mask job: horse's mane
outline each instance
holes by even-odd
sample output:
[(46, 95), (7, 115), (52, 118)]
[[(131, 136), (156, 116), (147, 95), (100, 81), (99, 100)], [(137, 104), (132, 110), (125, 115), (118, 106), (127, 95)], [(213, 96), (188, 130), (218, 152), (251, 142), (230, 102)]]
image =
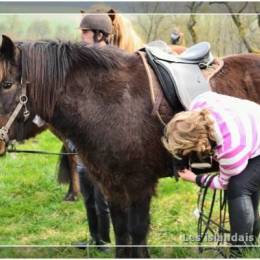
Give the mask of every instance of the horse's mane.
[(46, 119), (51, 119), (55, 106), (58, 97), (62, 92), (66, 91), (66, 81), (71, 75), (73, 69), (77, 68), (86, 69), (87, 74), (88, 69), (95, 70), (102, 70), (109, 71), (122, 66), (122, 51), (113, 47), (98, 48), (96, 47), (88, 47), (83, 43), (58, 42), (50, 41), (40, 41), (38, 42), (30, 42), (24, 43), (20, 46), (22, 59), (22, 74), (23, 80), (29, 81), (28, 92), (35, 102), (35, 108), (37, 112)]
[(113, 22), (113, 27), (114, 33), (113, 31), (114, 36), (113, 41), (113, 45), (117, 46), (129, 52), (133, 52), (143, 47), (143, 42), (139, 36), (137, 34), (133, 28), (132, 24), (128, 19), (117, 13), (116, 12)]

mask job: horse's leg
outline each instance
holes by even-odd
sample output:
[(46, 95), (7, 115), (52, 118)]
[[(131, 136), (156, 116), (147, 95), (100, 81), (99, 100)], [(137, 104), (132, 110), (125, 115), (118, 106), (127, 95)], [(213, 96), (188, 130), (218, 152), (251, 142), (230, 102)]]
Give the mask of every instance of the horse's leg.
[[(79, 178), (77, 170), (77, 162), (76, 155), (63, 155), (63, 157), (62, 157), (66, 162), (68, 174), (69, 182), (69, 188), (67, 193), (65, 196), (65, 200), (69, 201), (73, 201), (77, 200), (80, 190)], [(70, 150), (66, 141), (66, 140), (61, 133), (54, 128), (49, 125), (48, 126), (51, 132), (59, 138), (63, 143), (62, 150), (60, 151), (65, 152), (70, 152)]]
[(79, 176), (77, 170), (77, 160), (75, 155), (69, 155), (68, 158), (70, 165), (70, 178), (69, 189), (67, 194), (65, 198), (65, 200), (72, 201), (77, 200), (80, 190), (79, 180)]
[[(110, 202), (109, 205), (111, 218), (114, 230), (115, 235), (116, 245), (130, 245), (130, 238), (128, 230), (128, 210), (121, 207), (120, 206)], [(129, 247), (116, 247), (116, 257), (119, 258), (127, 258), (131, 257), (131, 248)]]
[[(69, 184), (69, 189), (66, 195), (65, 196), (64, 200), (72, 201), (76, 199), (76, 197), (73, 191), (71, 168), (71, 163), (67, 155), (61, 155), (59, 159), (59, 165), (57, 170), (58, 178), (58, 182), (62, 184)], [(63, 144), (61, 151), (61, 153), (67, 152), (67, 150)]]
[[(63, 155), (63, 157), (67, 162), (67, 166), (66, 172), (68, 180), (66, 183), (69, 183), (69, 188), (67, 193), (65, 196), (64, 200), (69, 201), (74, 201), (78, 199), (78, 196), (80, 191), (79, 178), (77, 170), (77, 166), (76, 159), (74, 155)], [(64, 152), (68, 152), (67, 148), (66, 150), (65, 148)], [(63, 171), (62, 174), (64, 174)]]
[[(149, 213), (150, 209), (151, 195), (147, 195), (146, 197), (140, 198), (140, 200), (133, 203), (132, 204), (129, 210), (129, 232), (131, 236), (133, 248), (132, 249), (132, 258), (145, 258), (149, 257), (149, 253), (147, 247), (146, 247), (150, 221), (150, 217)], [(133, 246), (135, 245), (139, 246), (137, 247)], [(141, 246), (144, 245), (143, 247)]]

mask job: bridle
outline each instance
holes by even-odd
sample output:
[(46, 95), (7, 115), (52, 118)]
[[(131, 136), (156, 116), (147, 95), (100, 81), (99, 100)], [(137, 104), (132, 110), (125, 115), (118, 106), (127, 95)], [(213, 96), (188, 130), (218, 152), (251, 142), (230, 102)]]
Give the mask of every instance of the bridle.
[[(11, 127), (21, 110), (24, 109), (23, 114), (23, 122), (26, 122), (30, 115), (30, 113), (27, 107), (28, 99), (28, 97), (26, 93), (27, 89), (27, 87), (30, 83), (29, 81), (23, 82), (23, 80), (20, 81), (22, 82), (18, 85), (21, 86), (21, 94), (19, 97), (19, 101), (10, 117), (9, 118), (7, 122), (4, 126), (0, 128), (0, 143), (4, 143), (6, 147), (10, 139), (9, 138), (8, 133)], [(55, 155), (77, 155), (77, 152), (65, 152), (61, 153), (44, 151), (24, 150), (17, 150), (14, 143), (11, 143), (10, 147), (6, 149), (2, 154), (0, 151), (0, 156), (5, 153), (5, 151), (9, 152), (10, 153), (19, 153), (34, 154)]]
[(26, 93), (27, 89), (27, 85), (30, 83), (27, 81), (24, 82), (22, 77), (20, 84), (21, 88), (21, 94), (19, 97), (19, 101), (16, 107), (13, 112), (9, 118), (7, 122), (0, 130), (0, 142), (2, 142), (6, 144), (8, 144), (9, 140), (9, 138), (8, 134), (11, 127), (21, 110), (24, 109), (23, 113), (24, 121), (24, 122), (29, 118), (30, 114), (29, 110), (27, 109), (28, 97)]

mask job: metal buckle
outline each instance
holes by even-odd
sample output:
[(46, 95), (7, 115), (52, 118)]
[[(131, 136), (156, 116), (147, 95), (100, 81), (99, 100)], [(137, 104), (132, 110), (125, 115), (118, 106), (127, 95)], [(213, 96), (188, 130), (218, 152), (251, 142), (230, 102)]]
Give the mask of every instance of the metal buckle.
[(23, 113), (24, 118), (24, 122), (27, 121), (30, 115), (30, 113), (26, 106), (25, 107), (25, 111)]
[(24, 94), (19, 97), (19, 102), (24, 106), (24, 110), (23, 114), (24, 118), (24, 122), (29, 118), (30, 114), (29, 110), (28, 110), (26, 105), (28, 101), (28, 97)]
[(19, 99), (19, 102), (24, 105), (28, 102), (28, 97), (25, 95), (21, 95)]

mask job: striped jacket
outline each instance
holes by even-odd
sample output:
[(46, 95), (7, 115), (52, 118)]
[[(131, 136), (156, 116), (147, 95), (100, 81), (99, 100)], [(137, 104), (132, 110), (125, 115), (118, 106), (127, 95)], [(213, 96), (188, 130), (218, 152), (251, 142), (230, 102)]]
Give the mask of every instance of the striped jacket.
[[(214, 189), (226, 189), (230, 178), (241, 173), (246, 168), (249, 159), (253, 158), (260, 155), (260, 105), (251, 101), (228, 96), (212, 92), (205, 92), (194, 99), (190, 106), (190, 110), (198, 110), (205, 109), (209, 110), (211, 118), (214, 122), (214, 128), (216, 135), (216, 141), (217, 145), (214, 154), (214, 159), (218, 161), (220, 169), (220, 174), (213, 178), (210, 187)], [(206, 179), (206, 175), (202, 177), (202, 183)]]

